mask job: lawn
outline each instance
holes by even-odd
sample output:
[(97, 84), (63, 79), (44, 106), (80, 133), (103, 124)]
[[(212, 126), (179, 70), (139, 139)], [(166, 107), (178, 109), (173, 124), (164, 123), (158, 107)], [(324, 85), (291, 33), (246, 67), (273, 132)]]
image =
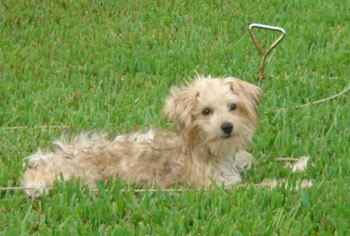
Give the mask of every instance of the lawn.
[[(85, 186), (58, 182), (50, 193), (39, 200), (31, 200), (20, 190), (0, 190), (0, 235), (266, 235), (350, 235), (350, 92), (331, 100), (299, 108), (297, 106), (332, 96), (350, 86), (350, 3), (346, 1), (307, 0), (275, 1), (106, 1), (15, 1), (5, 0), (0, 2), (0, 187), (19, 186), (24, 157), (36, 151), (38, 147), (48, 148), (51, 142), (62, 135), (90, 131), (106, 132), (112, 135), (155, 126), (171, 129), (161, 115), (161, 108), (171, 86), (182, 84), (197, 73), (214, 76), (235, 76), (259, 85), (264, 92), (260, 107), (260, 124), (250, 150), (257, 159), (256, 165), (244, 174), (244, 186), (225, 191), (219, 187), (210, 191), (185, 187), (180, 191), (132, 192), (133, 188), (122, 183), (101, 183), (97, 191), (89, 191)], [(266, 68), (267, 80), (256, 81), (260, 57), (249, 35), (248, 26), (254, 22), (283, 27), (288, 34), (268, 57)], [(285, 161), (278, 161), (280, 157), (296, 158), (311, 156), (305, 172), (293, 173)], [(288, 187), (282, 184), (274, 188), (258, 188), (253, 185), (260, 183), (265, 179), (282, 179), (288, 183)], [(278, 35), (258, 29), (258, 37), (266, 48)], [(312, 187), (300, 188), (298, 183), (305, 179), (312, 181)]]

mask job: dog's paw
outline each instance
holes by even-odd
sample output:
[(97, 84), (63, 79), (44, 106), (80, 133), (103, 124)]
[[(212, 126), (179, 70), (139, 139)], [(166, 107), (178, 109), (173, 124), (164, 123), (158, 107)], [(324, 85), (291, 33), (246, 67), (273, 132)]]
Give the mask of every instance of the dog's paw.
[(249, 153), (245, 151), (241, 151), (235, 154), (234, 164), (238, 167), (238, 168), (242, 170), (247, 169), (249, 169), (255, 161), (255, 159), (252, 154)]

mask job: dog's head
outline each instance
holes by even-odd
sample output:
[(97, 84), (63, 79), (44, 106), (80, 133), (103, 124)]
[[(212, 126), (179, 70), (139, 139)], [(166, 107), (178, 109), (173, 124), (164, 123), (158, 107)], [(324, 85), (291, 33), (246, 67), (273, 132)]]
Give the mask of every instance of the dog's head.
[(214, 78), (198, 76), (195, 81), (185, 87), (173, 89), (170, 96), (166, 101), (163, 111), (167, 119), (173, 123), (176, 129), (184, 138), (188, 145), (207, 148), (213, 155), (220, 156), (228, 156), (246, 148), (250, 145), (254, 131), (258, 122), (257, 110), (261, 91), (257, 86), (241, 80), (232, 77), (224, 78)]

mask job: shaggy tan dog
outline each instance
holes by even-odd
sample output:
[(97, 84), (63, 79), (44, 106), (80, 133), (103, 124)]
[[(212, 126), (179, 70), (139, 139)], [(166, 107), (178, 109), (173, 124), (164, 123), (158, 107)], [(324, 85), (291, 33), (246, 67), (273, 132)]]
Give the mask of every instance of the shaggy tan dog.
[(232, 77), (226, 78), (214, 78), (198, 76), (195, 80), (186, 87), (172, 89), (170, 97), (166, 100), (163, 112), (168, 121), (174, 124), (176, 134), (160, 129), (152, 129), (145, 133), (139, 132), (118, 136), (112, 140), (96, 135), (81, 135), (70, 142), (60, 141), (54, 142), (52, 150), (44, 152), (40, 151), (26, 158), (27, 162), (27, 168), (23, 175), (22, 186), (35, 188), (26, 190), (28, 195), (36, 196), (43, 192), (46, 187), (52, 186), (56, 179), (68, 180), (78, 178), (90, 187), (94, 187), (97, 180), (105, 180), (109, 178), (119, 178), (123, 181), (136, 184), (163, 187), (168, 187), (177, 182), (197, 186), (209, 187), (214, 181), (218, 184), (228, 186), (241, 182), (240, 171), (253, 161), (252, 155), (244, 151), (251, 143), (253, 134), (258, 122), (257, 109), (261, 91), (257, 86)]

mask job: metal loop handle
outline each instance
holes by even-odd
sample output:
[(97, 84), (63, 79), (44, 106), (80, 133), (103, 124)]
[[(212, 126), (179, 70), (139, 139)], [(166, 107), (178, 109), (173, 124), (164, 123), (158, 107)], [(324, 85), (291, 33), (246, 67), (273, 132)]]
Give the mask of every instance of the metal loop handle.
[[(260, 66), (258, 75), (258, 79), (263, 79), (265, 78), (264, 71), (265, 63), (267, 55), (273, 50), (276, 46), (284, 37), (286, 33), (284, 29), (280, 27), (273, 26), (261, 24), (253, 23), (249, 26), (249, 31), (253, 41), (258, 51), (262, 56), (261, 63), (260, 61)], [(263, 50), (256, 37), (253, 31), (253, 28), (259, 28), (266, 29), (268, 30), (281, 32), (281, 34), (271, 45), (266, 51), (263, 51)]]

